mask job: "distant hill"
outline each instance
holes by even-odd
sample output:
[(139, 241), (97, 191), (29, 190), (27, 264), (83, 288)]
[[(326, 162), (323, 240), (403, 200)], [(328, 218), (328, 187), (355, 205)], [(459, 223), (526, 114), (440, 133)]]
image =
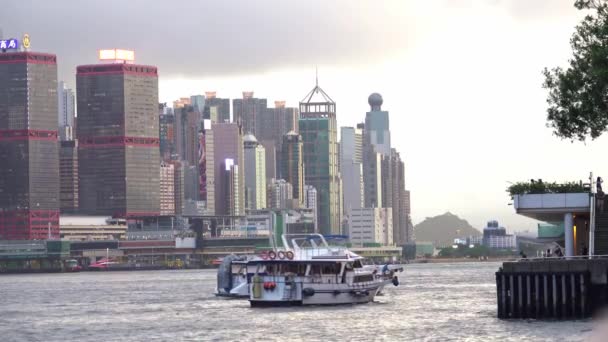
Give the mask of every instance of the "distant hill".
[(465, 220), (447, 211), (445, 214), (427, 218), (414, 227), (415, 233), (415, 237), (417, 241), (433, 242), (436, 247), (452, 245), (455, 238), (461, 238), (471, 236), (476, 236), (481, 235), (481, 232), (474, 228)]

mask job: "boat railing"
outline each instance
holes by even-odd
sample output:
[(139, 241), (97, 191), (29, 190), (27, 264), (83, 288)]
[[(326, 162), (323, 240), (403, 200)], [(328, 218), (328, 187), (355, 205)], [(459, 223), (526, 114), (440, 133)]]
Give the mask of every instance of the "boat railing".
[(342, 283), (340, 276), (324, 276), (326, 280), (336, 280), (336, 282), (312, 281), (309, 280), (305, 281), (300, 278), (310, 278), (314, 276), (299, 276), (295, 279), (290, 280), (286, 280), (284, 275), (262, 275), (261, 277), (266, 281), (271, 281), (277, 284), (289, 284), (298, 283), (303, 285), (315, 285), (328, 284), (332, 285), (339, 284), (347, 284), (352, 287), (357, 288), (363, 288), (367, 287), (371, 285), (378, 284), (378, 281), (370, 280), (372, 281), (352, 282), (348, 282)]

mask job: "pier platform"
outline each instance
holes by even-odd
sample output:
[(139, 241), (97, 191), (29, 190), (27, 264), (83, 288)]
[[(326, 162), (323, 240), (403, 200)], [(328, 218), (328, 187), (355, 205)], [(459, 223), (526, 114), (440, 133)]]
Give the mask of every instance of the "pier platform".
[(505, 262), (496, 274), (497, 298), (497, 309), (498, 317), (502, 319), (519, 318), (554, 319), (576, 319), (589, 317), (595, 312), (608, 304), (608, 258), (599, 258), (589, 259), (584, 257), (570, 258), (551, 258), (523, 259), (511, 262)]

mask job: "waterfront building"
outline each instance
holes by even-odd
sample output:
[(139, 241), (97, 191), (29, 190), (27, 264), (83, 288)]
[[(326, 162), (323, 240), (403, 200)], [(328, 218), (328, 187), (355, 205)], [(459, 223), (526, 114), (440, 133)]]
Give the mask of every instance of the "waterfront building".
[(160, 165), (160, 191), (159, 195), (160, 199), (160, 216), (170, 216), (175, 215), (176, 211), (175, 200), (175, 169), (174, 164), (166, 163), (162, 162)]
[(305, 183), (314, 186), (317, 192), (317, 227), (322, 234), (339, 234), (341, 230), (340, 185), (340, 177), (338, 167), (338, 156), (336, 106), (335, 102), (319, 87), (318, 82), (300, 103), (299, 131), (303, 141), (303, 155), (305, 179)]
[[(207, 149), (206, 154), (207, 162), (206, 166), (207, 192), (207, 207), (210, 214), (219, 215), (244, 215), (244, 175), (242, 171), (244, 164), (244, 154), (243, 135), (241, 127), (237, 124), (233, 123), (211, 123), (209, 129), (205, 131)], [(229, 196), (233, 196), (233, 198), (228, 199)]]
[(510, 235), (506, 233), (506, 228), (499, 225), (498, 221), (493, 220), (488, 222), (486, 226), (483, 230), (483, 244), (489, 248), (502, 249), (513, 249), (517, 248), (517, 237), (514, 235)]
[(60, 212), (70, 214), (77, 213), (79, 206), (79, 199), (78, 195), (79, 191), (78, 170), (78, 153), (77, 140), (67, 140), (65, 141), (60, 141), (59, 161), (60, 187), (60, 192), (59, 196), (60, 202)]
[(62, 81), (58, 83), (57, 91), (58, 105), (58, 120), (59, 136), (60, 140), (72, 140), (74, 136), (73, 133), (74, 128), (76, 111), (75, 110), (75, 96), (73, 90), (67, 87), (68, 86)]
[(261, 116), (267, 107), (267, 99), (254, 98), (254, 92), (250, 91), (243, 91), (243, 99), (233, 99), (233, 122), (241, 125), (244, 133), (246, 134), (250, 133), (257, 137), (260, 132), (261, 126)]
[(63, 241), (74, 241), (125, 240), (127, 229), (127, 223), (125, 219), (116, 219), (106, 216), (94, 216), (66, 215), (60, 215), (60, 236)]
[(243, 139), (244, 145), (245, 199), (245, 209), (261, 209), (266, 208), (266, 164), (265, 149), (252, 134), (247, 134)]
[(392, 212), (392, 208), (358, 208), (356, 209), (351, 209), (349, 213), (349, 234), (350, 242), (355, 246), (363, 246), (367, 244), (394, 245), (393, 239)]
[(78, 149), (80, 185), (79, 190), (80, 211), (87, 214), (126, 217), (158, 215), (160, 210), (159, 185), (160, 171), (158, 96), (158, 79), (157, 68), (153, 66), (131, 64), (126, 62), (112, 63), (77, 66), (77, 100), (79, 110), (77, 132), (79, 142)]
[(0, 56), (0, 114), (0, 240), (25, 240), (55, 238), (59, 238), (59, 186), (60, 178), (59, 171), (57, 71), (57, 59), (55, 55), (35, 52), (3, 52)]
[(281, 157), (281, 177), (291, 184), (293, 189), (292, 199), (299, 201), (298, 202), (299, 207), (303, 204), (304, 196), (304, 181), (303, 148), (302, 137), (294, 131), (289, 131), (283, 138)]
[(230, 100), (216, 97), (216, 92), (214, 91), (212, 92), (205, 92), (205, 102), (203, 114), (203, 119), (211, 120), (212, 123), (227, 123), (231, 122), (230, 117)]

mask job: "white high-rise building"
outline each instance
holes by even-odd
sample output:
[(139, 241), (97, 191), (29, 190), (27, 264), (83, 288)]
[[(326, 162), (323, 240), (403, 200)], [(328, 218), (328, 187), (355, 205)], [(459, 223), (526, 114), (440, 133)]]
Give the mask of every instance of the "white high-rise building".
[(266, 162), (265, 149), (252, 134), (247, 134), (243, 139), (244, 146), (245, 198), (245, 207), (250, 210), (254, 210), (266, 208)]
[(75, 117), (76, 113), (75, 108), (75, 98), (74, 91), (67, 87), (65, 83), (62, 81), (58, 83), (57, 97), (58, 95), (58, 108), (59, 134), (61, 140), (73, 140), (73, 130)]
[(349, 209), (355, 208), (356, 209), (364, 206), (364, 188), (363, 175), (362, 152), (362, 143), (363, 133), (361, 128), (345, 127), (341, 127), (340, 156), (340, 170), (342, 182), (343, 196), (343, 206), (344, 214), (348, 215)]
[(315, 232), (318, 232), (317, 208), (317, 192), (315, 188), (313, 186), (309, 185), (305, 185), (304, 188), (304, 192), (303, 190), (304, 195), (303, 206), (308, 209), (312, 209), (313, 211), (314, 216)]
[(393, 235), (392, 214), (392, 208), (360, 208), (358, 209), (351, 209), (349, 213), (349, 230), (350, 242), (355, 246), (362, 246), (365, 244), (374, 243), (384, 245), (394, 245)]

